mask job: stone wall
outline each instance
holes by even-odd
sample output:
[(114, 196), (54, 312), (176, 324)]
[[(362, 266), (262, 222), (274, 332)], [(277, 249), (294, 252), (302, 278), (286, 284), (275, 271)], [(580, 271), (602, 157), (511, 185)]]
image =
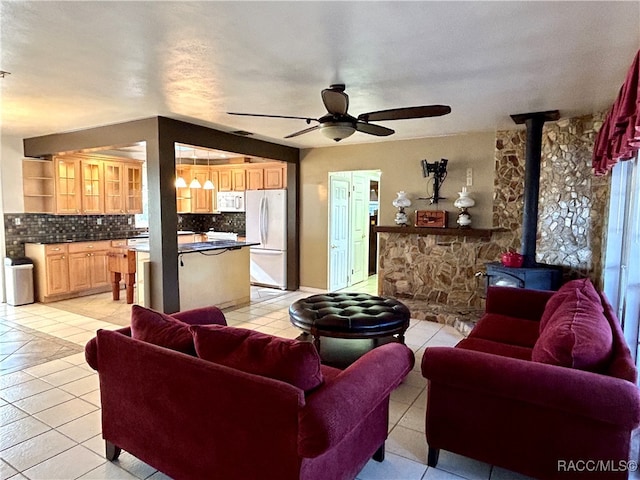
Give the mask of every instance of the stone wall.
[(598, 284), (601, 280), (603, 257), (603, 241), (606, 230), (610, 177), (594, 177), (591, 166), (593, 146), (597, 132), (602, 124), (604, 113), (551, 122), (543, 129), (543, 137), (537, 251), (537, 261), (564, 267), (566, 279), (589, 276)]
[[(536, 261), (543, 263), (563, 266), (565, 279), (589, 276), (597, 283), (601, 282), (609, 191), (610, 177), (594, 177), (591, 166), (592, 152), (595, 139), (606, 113), (600, 113), (545, 123), (542, 138), (541, 170)], [(505, 250), (510, 249), (520, 251), (521, 226), (524, 188), (524, 173), (526, 130), (496, 132), (496, 165), (494, 185), (493, 226), (507, 228), (515, 235), (492, 238)]]
[[(490, 239), (463, 237), (426, 236), (379, 233), (380, 294), (406, 299), (415, 318), (434, 318), (418, 310), (433, 309), (430, 305), (444, 305), (460, 312), (483, 308), (484, 282), (475, 277), (476, 272), (483, 271), (485, 263), (499, 260), (501, 253), (510, 249), (520, 252), (524, 185), (524, 174), (526, 131), (521, 129), (496, 132), (493, 208), (493, 227), (500, 230), (493, 233)], [(588, 275), (599, 284), (602, 269), (609, 191), (609, 177), (594, 177), (591, 168), (591, 154), (595, 137), (604, 117), (603, 113), (545, 123), (543, 133), (537, 249), (536, 261), (565, 267), (565, 279)]]
[(505, 228), (515, 233), (512, 248), (519, 249), (520, 245), (520, 235), (523, 207), (524, 185), (524, 175), (526, 134), (526, 130), (515, 130), (511, 131), (496, 131), (495, 154), (495, 168), (493, 202), (493, 228)]
[(473, 237), (406, 234), (396, 233), (379, 233), (379, 279), (383, 294), (440, 304), (478, 308), (482, 306), (483, 281), (476, 278), (475, 273), (483, 268), (487, 258), (500, 252), (491, 252), (490, 244), (485, 240)]

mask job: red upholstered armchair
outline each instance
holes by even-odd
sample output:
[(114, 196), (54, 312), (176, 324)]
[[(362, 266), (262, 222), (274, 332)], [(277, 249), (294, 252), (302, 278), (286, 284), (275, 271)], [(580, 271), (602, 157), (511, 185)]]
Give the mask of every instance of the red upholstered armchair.
[[(211, 361), (133, 338), (141, 326), (132, 320), (132, 328), (115, 331), (100, 330), (86, 348), (88, 363), (98, 369), (101, 393), (103, 437), (106, 441), (108, 458), (113, 461), (123, 449), (175, 479), (273, 480), (300, 479), (353, 479), (371, 457), (379, 461), (384, 459), (384, 443), (387, 436), (389, 396), (412, 368), (414, 360), (412, 351), (402, 344), (388, 344), (372, 350), (343, 371), (317, 364), (322, 382), (308, 391), (284, 381), (230, 367), (217, 361)], [(280, 348), (300, 349), (317, 355), (314, 346), (231, 327), (187, 327), (196, 340), (195, 349), (200, 353), (215, 357), (220, 355), (220, 348), (243, 349), (246, 342), (262, 342), (259, 349), (248, 348), (249, 355), (259, 355), (266, 350), (273, 352)], [(204, 309), (195, 314), (187, 312), (179, 314), (181, 320), (192, 325), (211, 322), (224, 326), (224, 318), (211, 309)], [(207, 345), (208, 350), (197, 344), (212, 336), (217, 343)], [(258, 372), (264, 366), (254, 361), (250, 368)], [(134, 315), (151, 316), (138, 307)], [(227, 340), (221, 343), (219, 333)]]
[[(431, 467), (437, 465), (439, 449), (444, 449), (537, 478), (550, 479), (597, 478), (626, 478), (625, 463), (629, 458), (631, 432), (640, 423), (640, 398), (636, 384), (636, 371), (617, 319), (605, 297), (595, 291), (588, 281), (570, 282), (557, 293), (492, 286), (488, 291), (486, 312), (469, 336), (453, 348), (427, 348), (423, 357), (422, 373), (429, 380), (426, 422), (426, 435), (429, 446), (428, 462)], [(597, 469), (590, 474), (584, 468)]]

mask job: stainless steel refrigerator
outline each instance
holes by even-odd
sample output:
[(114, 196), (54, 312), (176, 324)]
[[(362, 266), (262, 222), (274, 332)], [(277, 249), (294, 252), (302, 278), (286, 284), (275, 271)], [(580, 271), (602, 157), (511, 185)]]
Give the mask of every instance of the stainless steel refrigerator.
[(285, 289), (287, 264), (286, 255), (287, 233), (287, 190), (247, 190), (245, 195), (246, 213), (246, 237), (248, 242), (257, 242), (261, 244), (250, 248), (250, 271), (251, 283), (261, 285)]

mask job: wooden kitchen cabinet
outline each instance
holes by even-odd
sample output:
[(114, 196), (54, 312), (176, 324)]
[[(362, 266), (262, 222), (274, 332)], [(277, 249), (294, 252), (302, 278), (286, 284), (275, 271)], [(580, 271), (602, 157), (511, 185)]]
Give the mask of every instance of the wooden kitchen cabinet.
[(281, 164), (275, 164), (266, 163), (262, 164), (257, 164), (246, 169), (246, 175), (247, 189), (250, 190), (273, 189), (281, 189), (286, 188), (286, 167)]
[(111, 241), (98, 241), (94, 242), (83, 242), (71, 243), (69, 246), (69, 265), (70, 291), (86, 290), (110, 285), (107, 253), (111, 246)]
[(176, 187), (176, 195), (177, 213), (190, 213), (192, 206), (191, 189), (187, 188), (191, 180), (191, 170), (190, 166), (182, 165), (178, 165), (176, 168), (176, 179), (180, 177), (184, 179), (187, 186), (180, 188)]
[(82, 192), (81, 209), (83, 214), (102, 214), (105, 210), (104, 204), (103, 179), (103, 162), (92, 159), (83, 159), (81, 162), (81, 186)]
[(25, 212), (42, 213), (55, 213), (55, 181), (54, 162), (50, 160), (30, 159), (23, 159), (22, 165), (23, 185), (24, 206)]
[(69, 291), (69, 281), (67, 245), (62, 244), (60, 245), (50, 245), (46, 246), (46, 290), (47, 295), (53, 295), (65, 293)]
[(110, 245), (111, 248), (125, 247), (129, 244), (128, 243), (127, 239), (120, 239), (116, 240), (111, 240)]
[(242, 191), (246, 190), (245, 168), (222, 168), (218, 170), (219, 176), (219, 191)]
[[(75, 154), (53, 157), (55, 200), (53, 210), (58, 214), (129, 214), (142, 213), (142, 166), (140, 162), (126, 160), (113, 157), (85, 154)], [(26, 200), (31, 190), (25, 189), (25, 212), (40, 211), (35, 200)]]
[(55, 169), (56, 205), (56, 213), (61, 214), (79, 214), (81, 211), (81, 199), (80, 195), (81, 187), (80, 163), (78, 159), (70, 157), (54, 157)]
[(218, 191), (232, 191), (232, 177), (230, 169), (221, 169), (218, 171), (219, 177), (219, 184)]
[[(214, 167), (195, 165), (178, 165), (176, 168), (176, 178), (180, 176), (185, 180), (187, 187), (181, 188), (176, 188), (177, 213), (211, 213), (215, 212), (217, 207), (216, 194), (220, 187), (220, 172)], [(189, 188), (190, 183), (196, 177), (203, 188), (206, 181), (210, 179), (214, 186), (214, 190), (205, 190), (204, 188), (194, 189)], [(228, 179), (232, 178), (229, 175)]]
[(217, 212), (218, 207), (217, 206), (217, 193), (219, 189), (219, 182), (220, 184), (219, 176), (219, 172), (215, 169), (213, 167), (209, 167), (210, 179), (214, 185), (214, 189), (212, 192), (212, 199), (211, 212)]
[(142, 198), (142, 190), (143, 186), (142, 177), (142, 165), (134, 163), (124, 163), (124, 173), (123, 177), (125, 190), (124, 196), (125, 200), (125, 213), (130, 214), (138, 214), (143, 213)]
[(109, 214), (131, 214), (142, 213), (142, 166), (138, 164), (114, 161), (104, 161), (104, 202), (105, 204), (104, 213)]
[(269, 166), (264, 168), (264, 189), (281, 189), (286, 188), (286, 184), (285, 167), (280, 165), (275, 165), (273, 166)]
[[(214, 190), (206, 190), (203, 188), (191, 189), (191, 213), (209, 213), (213, 212), (213, 194)], [(210, 179), (209, 167), (205, 166), (201, 167), (197, 166), (191, 169), (192, 179), (197, 179), (202, 187), (205, 183), (205, 182)]]
[(108, 161), (104, 163), (104, 182), (105, 214), (119, 214), (124, 213), (124, 196), (123, 185), (124, 163)]
[(231, 169), (232, 181), (232, 190), (237, 191), (242, 191), (246, 190), (246, 178), (245, 169), (243, 168), (241, 169)]
[(25, 254), (34, 262), (35, 286), (35, 291), (38, 302), (47, 302), (50, 297), (61, 297), (69, 292), (68, 249), (68, 244), (25, 244)]
[(91, 288), (89, 265), (90, 261), (89, 256), (90, 254), (86, 252), (73, 253), (69, 254), (68, 266), (69, 272), (69, 282), (70, 290), (76, 291), (79, 290), (87, 290)]
[(111, 245), (111, 241), (105, 241), (64, 243), (60, 244), (25, 244), (25, 254), (33, 260), (35, 269), (36, 293), (39, 302), (48, 302), (106, 291), (110, 291), (110, 283), (107, 252)]
[(247, 190), (259, 190), (264, 189), (264, 169), (260, 168), (248, 168), (246, 171), (246, 176)]

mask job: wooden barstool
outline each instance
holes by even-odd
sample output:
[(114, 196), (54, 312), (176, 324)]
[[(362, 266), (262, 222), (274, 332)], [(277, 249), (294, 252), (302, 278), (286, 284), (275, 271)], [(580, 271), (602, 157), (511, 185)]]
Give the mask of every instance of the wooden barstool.
[(136, 267), (136, 251), (124, 247), (120, 248), (113, 248), (106, 254), (109, 258), (109, 268), (111, 279), (113, 301), (120, 299), (120, 283), (123, 273), (125, 282), (127, 296), (126, 301), (127, 304), (133, 304)]

